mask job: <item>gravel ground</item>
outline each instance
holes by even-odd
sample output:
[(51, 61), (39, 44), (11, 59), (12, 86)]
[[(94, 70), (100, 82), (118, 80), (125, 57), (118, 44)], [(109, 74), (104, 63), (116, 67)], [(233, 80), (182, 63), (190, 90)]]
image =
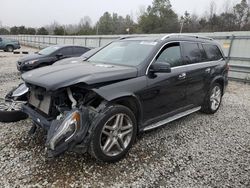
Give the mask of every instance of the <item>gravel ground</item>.
[[(98, 163), (86, 154), (82, 155), (71, 153), (67, 153), (53, 160), (47, 161), (44, 154), (44, 132), (40, 129), (33, 138), (29, 137), (27, 133), (33, 123), (29, 120), (8, 124), (0, 123), (0, 187), (119, 187), (219, 187), (250, 187), (250, 91), (250, 85), (235, 82), (231, 82), (223, 99), (223, 103), (219, 111), (214, 115), (205, 115), (198, 112), (171, 123), (166, 126), (139, 136), (139, 138), (127, 157), (123, 160), (115, 164), (108, 164)], [(8, 53), (0, 52), (0, 96), (4, 96), (11, 88), (21, 82), (19, 78), (20, 77), (15, 68), (15, 62), (22, 55), (16, 55)], [(34, 49), (25, 48), (25, 50), (34, 51)]]

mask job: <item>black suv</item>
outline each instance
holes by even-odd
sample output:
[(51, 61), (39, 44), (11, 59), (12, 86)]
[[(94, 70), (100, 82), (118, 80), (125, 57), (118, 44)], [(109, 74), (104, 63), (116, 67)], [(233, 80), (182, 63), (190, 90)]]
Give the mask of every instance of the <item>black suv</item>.
[(60, 154), (67, 150), (83, 153), (87, 151), (98, 160), (109, 162), (114, 162), (124, 157), (133, 144), (138, 133), (156, 128), (177, 119), (200, 110), (210, 114), (215, 113), (219, 108), (228, 80), (228, 66), (220, 46), (212, 39), (194, 36), (180, 35), (168, 35), (162, 38), (138, 37), (125, 38), (111, 43), (101, 49), (85, 61), (80, 62), (46, 67), (28, 72), (21, 76), (29, 90), (27, 103), (21, 108), (35, 123), (33, 130), (38, 126), (48, 130), (46, 145), (47, 151), (50, 157)]
[(31, 55), (28, 55), (18, 60), (16, 64), (17, 68), (20, 72), (23, 72), (50, 65), (59, 60), (66, 58), (74, 57), (78, 57), (90, 50), (89, 48), (80, 46), (60, 45), (55, 45), (42, 49), (42, 50)]

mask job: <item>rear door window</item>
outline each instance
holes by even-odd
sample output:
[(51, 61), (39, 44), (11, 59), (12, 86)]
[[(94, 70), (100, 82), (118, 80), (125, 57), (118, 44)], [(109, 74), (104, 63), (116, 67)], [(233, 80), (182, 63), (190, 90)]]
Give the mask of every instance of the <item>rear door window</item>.
[(178, 43), (172, 43), (174, 44), (170, 44), (163, 48), (162, 52), (159, 54), (156, 60), (156, 62), (164, 62), (169, 63), (171, 67), (175, 67), (183, 65), (182, 62), (181, 52), (180, 48), (180, 44)]
[(198, 44), (198, 43), (187, 42), (183, 42), (182, 45), (182, 47), (183, 57), (186, 63), (189, 64), (199, 63), (205, 60), (202, 59), (204, 59), (202, 53), (202, 52), (199, 47)]
[(207, 56), (207, 60), (210, 61), (215, 61), (219, 60), (223, 58), (223, 56), (220, 50), (216, 45), (210, 44), (202, 44), (203, 47), (205, 51)]
[(88, 51), (88, 49), (83, 47), (74, 47), (73, 50), (73, 54), (77, 54), (81, 55)]
[(61, 49), (60, 52), (61, 54), (62, 52), (62, 54), (67, 56), (68, 55), (72, 55), (73, 54), (73, 50), (72, 47), (65, 47)]

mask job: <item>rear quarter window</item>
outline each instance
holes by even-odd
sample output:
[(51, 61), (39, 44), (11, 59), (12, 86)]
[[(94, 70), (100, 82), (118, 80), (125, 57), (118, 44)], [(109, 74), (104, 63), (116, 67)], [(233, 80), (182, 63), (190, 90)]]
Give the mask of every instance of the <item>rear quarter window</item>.
[(208, 61), (215, 61), (219, 60), (223, 58), (223, 56), (220, 50), (217, 45), (209, 44), (202, 44), (203, 47), (205, 51), (207, 58)]

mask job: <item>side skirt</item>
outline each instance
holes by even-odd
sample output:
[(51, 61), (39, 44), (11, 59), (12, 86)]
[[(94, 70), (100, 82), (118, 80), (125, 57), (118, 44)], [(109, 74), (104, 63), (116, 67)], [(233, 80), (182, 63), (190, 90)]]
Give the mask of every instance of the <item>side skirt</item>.
[(147, 131), (153, 129), (154, 129), (161, 126), (165, 124), (173, 121), (188, 115), (200, 110), (201, 109), (200, 105), (199, 107), (193, 108), (183, 112), (177, 114), (166, 119), (160, 121), (156, 123), (150, 125), (144, 128), (143, 131)]

